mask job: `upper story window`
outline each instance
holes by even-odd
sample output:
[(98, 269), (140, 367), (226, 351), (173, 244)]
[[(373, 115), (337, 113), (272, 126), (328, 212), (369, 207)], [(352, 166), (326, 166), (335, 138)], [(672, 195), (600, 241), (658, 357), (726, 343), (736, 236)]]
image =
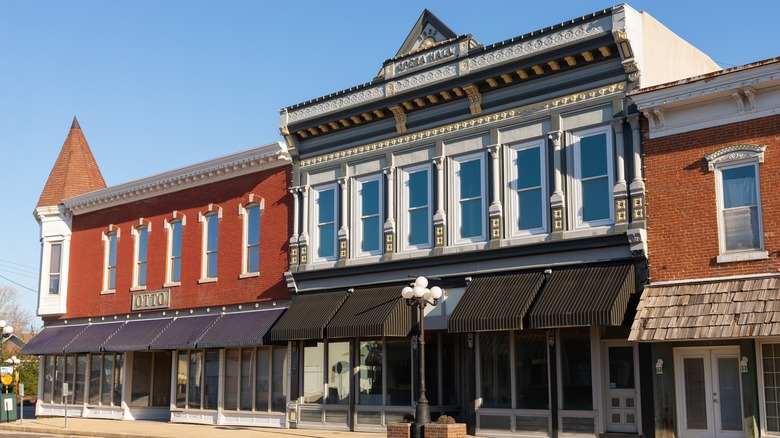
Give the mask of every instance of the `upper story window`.
[(358, 247), (357, 252), (358, 255), (376, 255), (381, 254), (382, 250), (381, 246), (382, 236), (382, 194), (381, 175), (375, 175), (367, 177), (355, 179), (357, 187), (356, 210), (359, 216), (357, 226)]
[(148, 234), (149, 230), (147, 226), (142, 226), (135, 229), (135, 255), (134, 278), (134, 287), (146, 287), (146, 282), (148, 247)]
[(612, 190), (613, 184), (612, 143), (610, 127), (600, 127), (573, 134), (574, 171), (576, 227), (585, 227), (611, 225), (614, 221), (614, 214)]
[(511, 197), (509, 201), (509, 212), (508, 217), (511, 222), (511, 231), (513, 235), (533, 234), (547, 232), (547, 198), (545, 186), (546, 177), (545, 168), (544, 140), (514, 145), (508, 148), (510, 159), (510, 185)]
[(60, 287), (62, 248), (62, 243), (58, 242), (50, 244), (50, 256), (49, 279), (49, 294), (60, 294)]
[(413, 166), (402, 170), (403, 193), (401, 202), (402, 214), (401, 232), (403, 249), (424, 249), (431, 248), (432, 238), (432, 205), (431, 172), (430, 165), (426, 164), (419, 166)]
[(336, 184), (329, 184), (329, 185), (317, 187), (313, 189), (314, 194), (313, 198), (314, 204), (314, 209), (313, 216), (316, 224), (314, 240), (316, 247), (315, 260), (335, 260), (337, 256), (336, 248), (337, 244), (337, 209)]
[(118, 232), (111, 232), (105, 235), (105, 264), (104, 291), (111, 291), (115, 290), (116, 284), (117, 249), (118, 236)]
[(452, 159), (453, 160), (455, 180), (454, 184), (455, 194), (455, 221), (456, 243), (482, 241), (486, 240), (485, 179), (484, 154), (478, 153)]
[(167, 283), (179, 283), (181, 280), (182, 243), (183, 220), (179, 219), (175, 219), (169, 223), (168, 248)]
[(261, 208), (259, 204), (249, 204), (244, 211), (245, 240), (244, 255), (244, 273), (259, 273), (260, 249), (260, 226)]
[(202, 275), (204, 279), (212, 279), (217, 278), (218, 256), (219, 228), (219, 215), (215, 211), (204, 216), (204, 241), (203, 270)]

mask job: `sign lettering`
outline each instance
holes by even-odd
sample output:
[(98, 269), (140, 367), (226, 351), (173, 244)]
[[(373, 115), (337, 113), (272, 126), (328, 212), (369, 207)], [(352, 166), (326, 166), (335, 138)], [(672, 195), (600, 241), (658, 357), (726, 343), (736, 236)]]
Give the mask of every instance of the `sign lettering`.
[(132, 304), (131, 308), (133, 311), (166, 308), (170, 307), (170, 290), (163, 290), (134, 293), (132, 297)]
[(395, 64), (395, 72), (397, 74), (420, 68), (449, 58), (455, 56), (455, 49), (451, 46), (431, 51), (431, 52), (407, 58)]

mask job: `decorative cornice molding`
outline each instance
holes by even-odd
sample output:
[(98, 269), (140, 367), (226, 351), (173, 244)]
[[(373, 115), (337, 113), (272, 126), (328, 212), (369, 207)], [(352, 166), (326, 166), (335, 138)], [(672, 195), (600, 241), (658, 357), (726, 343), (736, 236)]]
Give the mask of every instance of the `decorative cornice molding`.
[(750, 158), (756, 158), (760, 164), (764, 162), (764, 152), (767, 146), (768, 145), (756, 145), (740, 144), (726, 147), (718, 150), (710, 154), (704, 155), (708, 163), (708, 170), (713, 171), (716, 165), (727, 162), (737, 161)]
[(403, 145), (419, 141), (427, 141), (448, 134), (481, 126), (488, 126), (498, 123), (521, 118), (533, 114), (537, 114), (559, 109), (572, 105), (588, 101), (592, 101), (625, 92), (626, 88), (626, 82), (617, 82), (609, 85), (539, 102), (508, 110), (486, 115), (415, 133), (409, 134), (378, 142), (354, 147), (340, 151), (300, 160), (300, 167), (305, 167), (342, 158), (355, 156), (374, 151)]
[(186, 189), (280, 166), (291, 164), (292, 160), (285, 144), (278, 142), (268, 145), (160, 174), (62, 200), (65, 207), (74, 214), (81, 214)]

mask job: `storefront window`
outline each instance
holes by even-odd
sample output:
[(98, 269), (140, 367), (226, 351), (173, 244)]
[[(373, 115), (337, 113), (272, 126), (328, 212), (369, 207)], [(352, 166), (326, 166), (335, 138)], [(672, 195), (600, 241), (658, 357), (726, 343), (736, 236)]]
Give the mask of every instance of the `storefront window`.
[(100, 400), (102, 405), (107, 406), (111, 404), (112, 396), (112, 384), (114, 380), (114, 356), (110, 354), (103, 356), (103, 364), (101, 376), (101, 396)]
[[(102, 364), (102, 355), (91, 355), (90, 368), (89, 400), (89, 404), (94, 405), (100, 405), (100, 399), (101, 376)], [(55, 387), (55, 394), (57, 390)]]
[[(114, 372), (114, 380), (112, 389), (113, 391), (113, 396), (112, 401), (114, 406), (121, 406), (122, 393), (123, 377), (123, 360), (124, 356), (120, 354), (115, 355), (114, 364), (115, 367)], [(105, 355), (109, 357), (109, 354)]]
[(441, 339), (442, 343), (441, 350), (441, 372), (443, 385), (442, 386), (442, 405), (451, 406), (457, 406), (459, 403), (459, 385), (453, 382), (460, 382), (458, 365), (461, 363), (457, 354), (457, 346), (458, 336), (455, 334), (441, 333)]
[(150, 378), (153, 362), (153, 352), (136, 352), (133, 356), (132, 385), (131, 386), (131, 397), (129, 405), (134, 407), (141, 406), (149, 406), (150, 384)]
[(224, 410), (237, 410), (238, 388), (239, 360), (239, 349), (227, 349), (226, 352), (225, 375), (225, 381)]
[(203, 351), (191, 351), (189, 359), (188, 387), (187, 396), (188, 408), (193, 409), (201, 409), (201, 393), (203, 382), (202, 378), (203, 356)]
[(218, 409), (219, 371), (220, 350), (205, 350), (204, 381), (204, 403), (203, 408), (214, 410)]
[(53, 403), (63, 403), (63, 384), (65, 380), (64, 370), (65, 362), (65, 356), (56, 356), (55, 362), (54, 379), (54, 388)]
[(270, 362), (270, 354), (272, 350), (268, 348), (257, 348), (257, 354), (256, 367), (255, 372), (256, 376), (255, 389), (255, 410), (260, 411), (268, 411), (269, 405), (270, 373), (269, 374)]
[(549, 409), (548, 372), (547, 349), (545, 333), (520, 331), (515, 333), (515, 359), (516, 401), (516, 409)]
[(189, 351), (179, 351), (177, 365), (176, 404), (177, 408), (217, 410), (218, 404), (219, 360), (220, 350), (191, 350)]
[(185, 408), (186, 406), (187, 383), (188, 365), (188, 354), (185, 350), (178, 353), (177, 366), (176, 402), (176, 408)]
[(479, 339), (481, 374), (481, 394), (483, 401), (483, 407), (496, 408), (511, 408), (511, 370), (509, 346), (509, 332), (498, 332), (494, 333), (480, 333)]
[(272, 351), (272, 401), (273, 399), (272, 410), (275, 412), (285, 412), (287, 399), (287, 352), (286, 348), (274, 348)]
[(440, 374), (439, 369), (438, 355), (439, 333), (435, 332), (426, 332), (425, 358), (426, 380), (426, 396), (431, 406), (435, 406), (439, 405), (439, 378)]
[(382, 383), (383, 379), (382, 374), (382, 346), (381, 341), (361, 341), (359, 351), (360, 351), (359, 366), (359, 392), (358, 403), (362, 405), (382, 405)]
[(303, 383), (303, 387), (304, 403), (322, 403), (323, 374), (324, 358), (324, 344), (321, 342), (308, 342), (304, 344), (303, 354), (304, 358)]
[(761, 344), (763, 381), (764, 385), (766, 421), (766, 428), (768, 432), (780, 432), (780, 344)]
[(250, 348), (241, 349), (241, 380), (240, 393), (240, 410), (252, 410), (253, 406), (253, 363), (254, 349)]
[(328, 379), (327, 383), (328, 389), (328, 394), (327, 403), (332, 404), (349, 404), (349, 382), (350, 378), (349, 351), (349, 342), (332, 342), (328, 344)]
[(155, 352), (154, 357), (152, 385), (152, 406), (156, 406), (169, 407), (170, 403), (171, 371), (171, 364), (172, 354), (168, 351), (163, 352)]
[(591, 361), (590, 348), (590, 340), (588, 329), (560, 330), (560, 354), (561, 376), (563, 391), (563, 410), (592, 410), (593, 406)]
[(55, 376), (55, 356), (46, 355), (43, 360), (44, 366), (43, 391), (42, 397), (43, 401), (50, 404), (53, 400), (53, 391)]
[(386, 344), (387, 369), (386, 373), (387, 397), (387, 405), (402, 406), (407, 406), (411, 404), (412, 400), (412, 383), (411, 372), (412, 368), (411, 353), (411, 344), (409, 339), (404, 338), (402, 339), (387, 339)]
[(65, 357), (65, 382), (69, 384), (69, 389), (67, 399), (67, 404), (74, 404), (74, 399), (75, 389), (73, 385), (75, 376), (75, 356), (69, 355)]
[(153, 406), (168, 406), (170, 397), (170, 362), (171, 356), (170, 352), (136, 352), (133, 356), (132, 382), (130, 406), (140, 407)]
[(43, 389), (43, 393), (39, 395), (43, 401), (47, 403), (61, 404), (65, 402), (63, 398), (63, 384), (67, 382), (69, 395), (67, 398), (67, 404), (79, 404), (84, 403), (85, 398), (86, 380), (86, 373), (87, 355), (71, 355), (61, 356), (50, 355), (44, 356), (43, 363), (44, 368)]

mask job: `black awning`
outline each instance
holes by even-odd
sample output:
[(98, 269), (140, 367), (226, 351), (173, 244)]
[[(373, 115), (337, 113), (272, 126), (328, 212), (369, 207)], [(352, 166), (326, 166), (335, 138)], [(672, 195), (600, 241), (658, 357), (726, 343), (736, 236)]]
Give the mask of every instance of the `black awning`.
[(100, 352), (103, 344), (114, 334), (120, 329), (124, 322), (112, 322), (110, 323), (91, 324), (70, 342), (64, 347), (64, 353), (79, 353)]
[(623, 323), (630, 297), (635, 291), (635, 281), (634, 266), (632, 261), (618, 262), (558, 268), (552, 268), (552, 273), (540, 292), (537, 300), (527, 315), (527, 328), (534, 329), (599, 325), (616, 326)]
[(197, 348), (211, 348), (245, 346), (261, 345), (266, 343), (266, 336), (269, 330), (286, 309), (273, 309), (240, 313), (226, 314), (217, 320), (196, 341)]
[(448, 332), (470, 332), (523, 329), (523, 319), (526, 314), (544, 281), (543, 272), (536, 271), (509, 274), (493, 275), (474, 278), (469, 284), (463, 297), (454, 310), (448, 322)]
[(345, 338), (391, 336), (406, 337), (411, 329), (411, 311), (401, 296), (401, 289), (409, 283), (354, 289), (327, 326), (325, 334), (327, 338)]
[(313, 339), (325, 339), (325, 328), (350, 294), (344, 290), (339, 292), (313, 293), (298, 296), (289, 308), (273, 327), (270, 332), (270, 341), (306, 340)]
[(160, 333), (158, 337), (151, 342), (149, 348), (156, 350), (170, 350), (195, 348), (197, 339), (218, 319), (220, 315), (209, 315), (205, 316), (178, 317)]
[(63, 326), (45, 327), (37, 334), (21, 349), (20, 354), (29, 355), (56, 354), (63, 354), (65, 347), (69, 343), (88, 327), (87, 325), (79, 325), (77, 326)]
[(157, 319), (130, 321), (124, 325), (112, 336), (103, 344), (103, 350), (110, 352), (124, 352), (148, 350), (153, 340), (158, 337), (161, 333), (174, 319), (169, 318)]

